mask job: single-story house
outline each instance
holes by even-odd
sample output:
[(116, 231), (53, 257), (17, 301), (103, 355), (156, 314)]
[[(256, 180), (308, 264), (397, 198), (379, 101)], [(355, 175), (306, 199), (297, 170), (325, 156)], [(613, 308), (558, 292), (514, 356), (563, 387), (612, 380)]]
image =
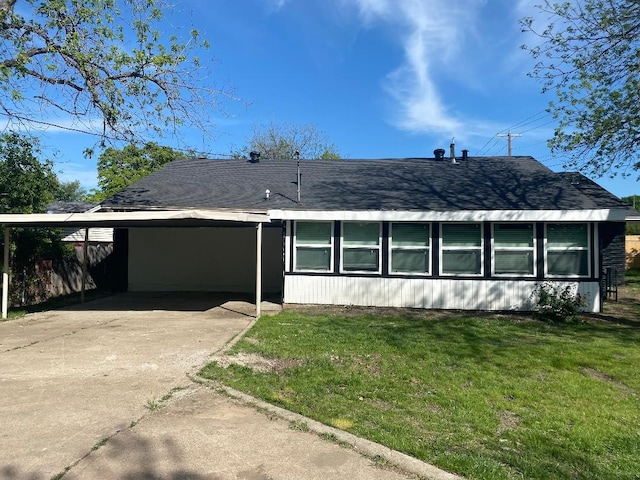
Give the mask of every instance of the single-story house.
[[(618, 244), (624, 245), (625, 205), (614, 196), (595, 194), (570, 176), (554, 173), (531, 157), (472, 157), (463, 152), (463, 157), (409, 158), (354, 160), (188, 159), (174, 161), (105, 201), (91, 219), (77, 217), (76, 225), (103, 217), (102, 226), (115, 226), (114, 247), (120, 289), (134, 291), (190, 291), (255, 292), (257, 305), (262, 295), (275, 295), (282, 303), (486, 310), (532, 309), (531, 295), (537, 284), (547, 280), (574, 287), (588, 299), (587, 310), (596, 312), (601, 308), (600, 280), (607, 268), (624, 266), (624, 255), (617, 259)], [(0, 223), (11, 224), (1, 216)]]

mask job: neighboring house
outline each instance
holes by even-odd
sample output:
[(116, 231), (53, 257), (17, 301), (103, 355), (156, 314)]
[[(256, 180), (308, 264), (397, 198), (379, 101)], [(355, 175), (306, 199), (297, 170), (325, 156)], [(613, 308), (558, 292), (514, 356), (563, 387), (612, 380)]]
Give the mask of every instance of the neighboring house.
[[(250, 292), (256, 289), (275, 296), (284, 303), (485, 310), (531, 309), (531, 293), (539, 282), (548, 280), (576, 287), (588, 300), (587, 310), (598, 311), (601, 305), (600, 280), (607, 268), (618, 268), (625, 256), (619, 257), (619, 247), (624, 244), (625, 207), (618, 200), (586, 178), (554, 173), (531, 157), (464, 157), (455, 160), (427, 158), (364, 160), (223, 160), (189, 159), (174, 161), (105, 201), (95, 218), (127, 219), (127, 228), (115, 229), (115, 252), (120, 288), (129, 290)], [(176, 221), (166, 216), (176, 210)], [(255, 253), (257, 241), (262, 259)]]
[[(75, 256), (64, 261), (58, 259), (54, 262), (48, 262), (45, 266), (47, 282), (47, 297), (54, 297), (80, 291), (84, 289), (109, 288), (111, 283), (108, 277), (108, 259), (113, 249), (113, 228), (96, 227), (92, 228), (78, 228), (66, 227), (61, 229), (61, 238), (63, 242), (71, 244), (74, 250)], [(57, 201), (50, 204), (47, 210), (47, 214), (63, 214), (92, 213), (98, 211), (100, 207), (99, 203), (79, 202), (67, 202)], [(83, 266), (85, 254), (88, 262)], [(83, 286), (83, 268), (85, 268), (84, 282)], [(89, 240), (85, 246), (85, 239)]]

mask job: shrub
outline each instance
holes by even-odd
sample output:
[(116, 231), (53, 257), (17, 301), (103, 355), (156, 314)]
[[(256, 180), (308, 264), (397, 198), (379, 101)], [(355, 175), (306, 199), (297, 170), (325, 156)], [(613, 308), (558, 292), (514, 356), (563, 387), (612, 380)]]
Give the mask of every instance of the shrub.
[(551, 282), (544, 282), (540, 284), (537, 284), (531, 296), (534, 301), (534, 309), (541, 318), (547, 321), (560, 322), (575, 320), (586, 304), (586, 299), (581, 294), (577, 292), (577, 286), (570, 285), (563, 287)]

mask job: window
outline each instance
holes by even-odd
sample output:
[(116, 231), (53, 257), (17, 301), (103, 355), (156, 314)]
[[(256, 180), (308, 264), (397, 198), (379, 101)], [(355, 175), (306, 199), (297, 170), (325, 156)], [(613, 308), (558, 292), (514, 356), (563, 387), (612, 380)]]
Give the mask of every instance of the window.
[(389, 244), (390, 254), (390, 273), (426, 274), (430, 274), (430, 224), (424, 223), (392, 223), (391, 227)]
[(584, 223), (577, 223), (573, 224), (565, 223), (550, 223), (546, 225), (546, 273), (551, 276), (589, 276), (589, 243), (588, 224)]
[(309, 271), (328, 272), (332, 271), (333, 257), (333, 222), (295, 222), (295, 229), (294, 271)]
[(482, 231), (481, 224), (477, 223), (471, 224), (442, 224), (441, 235), (441, 272), (445, 275), (482, 275)]
[(529, 223), (525, 224), (493, 224), (493, 270), (495, 275), (526, 275), (530, 276), (534, 275), (535, 256), (534, 233), (534, 229), (533, 224)]
[(357, 222), (343, 222), (342, 227), (342, 247), (341, 270), (347, 272), (380, 272), (381, 228), (381, 224), (377, 222), (355, 223)]

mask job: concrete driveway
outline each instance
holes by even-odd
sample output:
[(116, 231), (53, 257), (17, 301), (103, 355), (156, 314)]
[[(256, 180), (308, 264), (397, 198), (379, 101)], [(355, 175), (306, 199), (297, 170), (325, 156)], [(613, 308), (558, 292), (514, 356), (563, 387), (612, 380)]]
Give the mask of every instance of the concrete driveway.
[[(289, 425), (210, 389), (193, 383), (188, 376), (252, 322), (253, 306), (242, 302), (225, 303), (205, 295), (124, 294), (87, 303), (80, 307), (32, 315), (0, 324), (0, 479), (51, 479), (65, 472), (64, 479), (271, 479), (300, 478), (405, 479), (405, 474), (377, 468), (371, 460), (310, 433), (292, 430)], [(171, 400), (161, 401), (168, 392), (173, 392)]]

